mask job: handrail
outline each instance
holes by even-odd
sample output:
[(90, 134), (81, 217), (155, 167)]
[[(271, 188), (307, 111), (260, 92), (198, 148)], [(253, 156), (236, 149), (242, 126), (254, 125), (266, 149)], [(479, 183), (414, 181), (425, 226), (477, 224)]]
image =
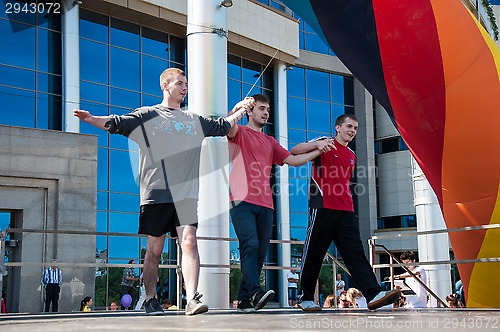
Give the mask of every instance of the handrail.
[[(419, 278), (408, 268), (405, 263), (405, 265), (399, 265), (408, 273), (432, 296), (445, 308), (449, 308), (449, 306), (436, 294)], [(381, 244), (376, 244), (372, 242), (369, 244), (378, 247), (380, 247), (394, 260), (399, 264), (404, 264), (399, 261), (399, 260), (388, 248)], [(391, 276), (392, 278), (392, 273)]]

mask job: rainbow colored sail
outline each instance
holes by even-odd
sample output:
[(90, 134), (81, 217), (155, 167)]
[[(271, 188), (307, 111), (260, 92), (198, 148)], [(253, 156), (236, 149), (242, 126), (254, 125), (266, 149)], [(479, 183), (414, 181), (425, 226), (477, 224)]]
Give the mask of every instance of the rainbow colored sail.
[[(437, 195), (448, 228), (494, 224), (500, 223), (500, 81), (500, 50), (491, 38), (460, 0), (429, 0), (405, 1), (371, 0), (281, 0), (306, 21), (331, 47), (340, 59), (362, 83), (381, 105), (386, 109)], [(468, 307), (500, 307), (500, 290), (495, 280), (500, 272), (500, 262), (458, 264), (466, 295)], [(451, 232), (450, 239), (457, 260), (482, 258), (500, 257), (500, 229), (491, 229), (482, 231)]]

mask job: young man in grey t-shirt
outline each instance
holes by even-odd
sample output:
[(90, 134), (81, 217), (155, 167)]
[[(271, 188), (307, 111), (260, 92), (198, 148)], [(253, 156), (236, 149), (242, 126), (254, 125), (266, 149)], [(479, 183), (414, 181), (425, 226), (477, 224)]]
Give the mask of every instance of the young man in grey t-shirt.
[(160, 75), (160, 84), (163, 95), (163, 103), (149, 107), (142, 107), (126, 115), (94, 116), (84, 110), (75, 110), (73, 114), (83, 121), (114, 134), (124, 135), (138, 144), (140, 149), (140, 210), (139, 233), (147, 235), (147, 245), (143, 271), (146, 291), (146, 302), (145, 307), (147, 314), (153, 315), (164, 314), (156, 294), (156, 281), (158, 270), (158, 265), (163, 249), (166, 233), (178, 234), (183, 255), (182, 260), (182, 271), (186, 286), (186, 293), (188, 301), (186, 308), (186, 315), (193, 315), (206, 312), (209, 308), (200, 301), (201, 295), (197, 291), (200, 266), (196, 234), (198, 218), (197, 213), (200, 153), (203, 139), (208, 136), (225, 136), (244, 114), (246, 110), (254, 105), (253, 99), (245, 99), (236, 105), (237, 112), (224, 118), (210, 119), (188, 111), (181, 110), (180, 106), (187, 93), (187, 80), (184, 72), (176, 68), (169, 68)]

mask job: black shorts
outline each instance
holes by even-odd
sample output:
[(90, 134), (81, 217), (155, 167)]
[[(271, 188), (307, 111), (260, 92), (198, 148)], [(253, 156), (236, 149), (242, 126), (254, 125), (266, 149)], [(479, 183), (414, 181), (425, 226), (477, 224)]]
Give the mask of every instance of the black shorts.
[(173, 237), (177, 237), (176, 227), (189, 225), (196, 227), (198, 226), (198, 216), (197, 211), (198, 203), (197, 199), (187, 199), (174, 203), (148, 204), (140, 207), (139, 229), (138, 233), (152, 236), (159, 237), (168, 233)]

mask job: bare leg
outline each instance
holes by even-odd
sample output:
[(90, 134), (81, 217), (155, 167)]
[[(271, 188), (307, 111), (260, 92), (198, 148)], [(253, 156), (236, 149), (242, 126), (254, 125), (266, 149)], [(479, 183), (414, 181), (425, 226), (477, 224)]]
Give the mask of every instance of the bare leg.
[(156, 287), (158, 272), (158, 268), (159, 260), (161, 256), (163, 250), (165, 239), (165, 235), (158, 237), (147, 235), (147, 246), (143, 269), (143, 277), (144, 283), (146, 290), (146, 300), (148, 300), (156, 295)]
[(184, 278), (186, 289), (186, 298), (188, 302), (193, 298), (197, 290), (199, 278), (200, 261), (197, 244), (196, 231), (196, 227), (188, 225), (186, 226), (180, 226), (176, 227), (182, 251), (182, 273)]

